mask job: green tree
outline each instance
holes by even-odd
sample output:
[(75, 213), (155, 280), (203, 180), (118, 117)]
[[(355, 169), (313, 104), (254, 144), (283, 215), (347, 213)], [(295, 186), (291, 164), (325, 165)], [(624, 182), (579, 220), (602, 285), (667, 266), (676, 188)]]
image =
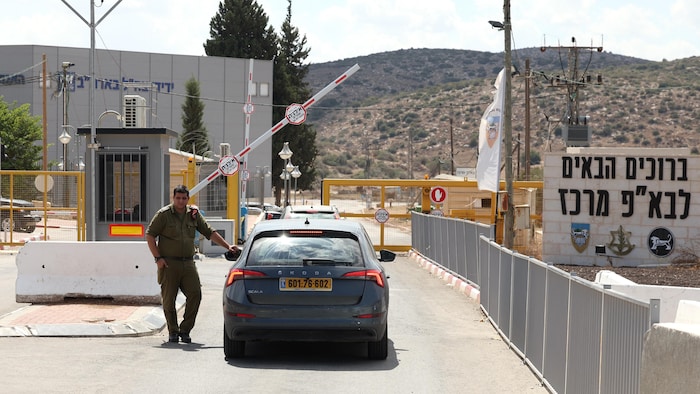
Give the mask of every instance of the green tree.
[(207, 151), (211, 150), (208, 133), (203, 123), (203, 118), (204, 104), (200, 98), (200, 86), (198, 81), (193, 76), (185, 83), (185, 87), (187, 96), (182, 106), (182, 125), (183, 131), (180, 135), (176, 144), (176, 149), (187, 152), (194, 152), (199, 155), (203, 155)]
[(0, 165), (3, 170), (40, 170), (39, 163), (41, 159), (42, 146), (35, 144), (37, 141), (42, 142), (43, 134), (40, 117), (31, 115), (29, 104), (23, 104), (18, 107), (14, 101), (10, 107), (0, 95), (0, 138), (5, 148), (5, 152), (6, 157), (2, 157)]
[[(279, 51), (274, 63), (274, 82), (273, 101), (274, 105), (273, 114), (275, 119), (282, 119), (285, 115), (286, 106), (292, 103), (304, 103), (311, 95), (305, 79), (308, 73), (308, 64), (304, 63), (308, 56), (310, 50), (306, 48), (307, 43), (306, 36), (300, 37), (298, 29), (291, 24), (291, 11), (292, 1), (288, 0), (287, 15), (282, 25), (279, 40)], [(272, 174), (281, 174), (285, 163), (278, 157), (278, 153), (283, 147), (284, 142), (289, 142), (290, 149), (294, 152), (291, 162), (300, 168), (302, 175), (297, 180), (297, 186), (299, 190), (311, 189), (317, 175), (314, 163), (318, 153), (318, 149), (316, 145), (316, 133), (313, 127), (306, 123), (299, 125), (288, 125), (273, 136), (272, 147)], [(273, 176), (273, 182), (276, 192), (276, 199), (279, 204), (281, 198), (281, 191), (284, 186), (283, 180), (277, 176)]]
[(219, 3), (218, 13), (210, 20), (210, 37), (204, 45), (205, 53), (209, 56), (231, 57), (266, 60), (272, 60), (277, 52), (276, 36), (273, 28), (268, 25), (269, 18), (255, 0), (224, 0)]
[[(306, 36), (300, 38), (298, 29), (291, 25), (291, 1), (288, 1), (287, 16), (282, 26), (281, 36), (277, 37), (273, 28), (268, 26), (269, 18), (255, 0), (226, 0), (220, 3), (217, 15), (212, 18), (210, 25), (210, 37), (204, 45), (207, 55), (267, 60), (274, 59), (273, 72), (273, 120), (277, 121), (283, 119), (286, 107), (292, 103), (303, 103), (310, 96), (308, 88), (304, 80), (308, 71), (308, 65), (303, 65), (310, 51), (306, 48)], [(313, 161), (318, 153), (315, 140), (316, 134), (311, 126), (303, 124), (298, 126), (288, 125), (274, 135), (272, 143), (272, 170), (274, 174), (281, 174), (284, 163), (278, 156), (284, 142), (288, 141), (293, 152), (292, 162), (299, 166), (302, 176), (296, 181), (299, 189), (309, 189), (317, 176)], [(279, 204), (283, 182), (278, 176), (272, 176), (277, 201)]]

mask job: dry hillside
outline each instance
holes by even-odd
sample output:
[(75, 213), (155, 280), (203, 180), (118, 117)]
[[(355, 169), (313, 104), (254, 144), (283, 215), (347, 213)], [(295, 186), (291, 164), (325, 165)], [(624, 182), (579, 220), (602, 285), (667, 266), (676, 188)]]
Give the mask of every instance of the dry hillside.
[[(357, 62), (361, 69), (309, 111), (309, 122), (315, 126), (320, 154), (316, 163), (321, 177), (422, 178), (424, 174), (448, 173), (454, 168), (476, 166), (478, 129), (480, 118), (491, 100), (494, 80), (503, 63), (503, 53), (431, 49), (410, 49), (321, 64), (312, 64), (307, 80), (314, 93)], [(603, 52), (580, 51), (579, 56), (579, 75), (592, 75), (594, 82), (601, 74), (603, 84), (591, 83), (579, 90), (579, 115), (587, 115), (593, 132), (592, 146), (689, 147), (697, 154), (700, 143), (696, 119), (700, 118), (698, 91), (700, 87), (700, 58), (655, 62)], [(564, 149), (560, 123), (547, 121), (565, 117), (567, 105), (567, 90), (551, 85), (551, 79), (568, 69), (567, 52), (550, 49), (544, 52), (534, 48), (514, 52), (513, 62), (520, 74), (513, 78), (513, 107), (514, 161), (522, 172), (524, 165), (524, 142), (525, 120), (525, 59), (531, 59), (530, 111), (532, 179), (539, 177), (537, 166), (544, 151)], [(454, 154), (454, 164), (450, 164), (450, 154)]]

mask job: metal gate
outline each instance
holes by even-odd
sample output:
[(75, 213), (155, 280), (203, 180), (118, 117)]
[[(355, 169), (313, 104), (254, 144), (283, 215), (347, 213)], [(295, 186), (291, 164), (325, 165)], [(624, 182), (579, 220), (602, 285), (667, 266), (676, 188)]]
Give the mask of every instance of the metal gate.
[(85, 213), (85, 180), (83, 171), (31, 171), (1, 170), (0, 175), (0, 244), (3, 248), (23, 245), (30, 241), (54, 240), (65, 241), (84, 241), (86, 236)]

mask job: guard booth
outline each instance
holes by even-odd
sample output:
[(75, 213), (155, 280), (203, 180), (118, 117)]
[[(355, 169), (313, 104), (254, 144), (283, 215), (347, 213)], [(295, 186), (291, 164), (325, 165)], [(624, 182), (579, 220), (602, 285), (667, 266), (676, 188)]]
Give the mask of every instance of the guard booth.
[[(145, 240), (145, 231), (152, 215), (159, 209), (170, 202), (169, 178), (170, 165), (169, 148), (170, 138), (176, 138), (178, 134), (172, 130), (164, 128), (96, 128), (96, 137), (99, 147), (95, 150), (94, 175), (91, 160), (86, 160), (86, 182), (85, 209), (88, 241), (134, 241)], [(90, 128), (80, 128), (77, 133), (86, 143), (90, 141), (91, 132)], [(92, 239), (92, 228), (94, 228), (94, 239)], [(92, 194), (94, 189), (94, 210)]]

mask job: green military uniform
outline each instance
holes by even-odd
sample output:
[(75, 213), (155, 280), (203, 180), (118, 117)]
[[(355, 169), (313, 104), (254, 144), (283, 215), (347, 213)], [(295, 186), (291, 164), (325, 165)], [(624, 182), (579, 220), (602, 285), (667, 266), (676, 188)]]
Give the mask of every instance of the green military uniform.
[[(199, 213), (193, 214), (193, 208), (188, 205), (185, 213), (180, 214), (176, 212), (175, 207), (171, 204), (160, 209), (153, 217), (146, 231), (147, 234), (157, 238), (157, 244), (160, 255), (167, 261), (167, 268), (158, 268), (158, 282), (161, 286), (161, 294), (164, 313), (170, 334), (187, 333), (193, 328), (201, 301), (201, 283), (193, 258), (195, 251), (194, 239), (196, 229), (209, 240), (214, 230)], [(186, 298), (185, 310), (182, 323), (178, 326), (175, 302), (178, 290), (182, 290)]]

